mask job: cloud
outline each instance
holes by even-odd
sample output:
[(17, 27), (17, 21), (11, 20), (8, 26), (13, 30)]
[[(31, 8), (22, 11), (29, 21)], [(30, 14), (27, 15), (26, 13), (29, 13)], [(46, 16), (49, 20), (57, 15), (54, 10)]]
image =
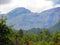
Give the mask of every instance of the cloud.
[(48, 1), (52, 1), (54, 5), (56, 5), (60, 4), (60, 0), (46, 0)]
[(33, 12), (40, 12), (46, 9), (50, 9), (52, 6), (52, 2), (51, 1), (39, 0), (32, 0), (34, 1), (30, 0), (11, 0), (11, 2), (10, 3), (6, 5), (2, 5), (0, 9), (2, 13), (6, 13), (17, 7), (24, 7), (32, 11)]
[(60, 4), (60, 0), (54, 0), (56, 1), (53, 0), (54, 4), (54, 5), (59, 4)]
[(10, 2), (12, 0), (0, 0), (0, 4), (6, 4)]

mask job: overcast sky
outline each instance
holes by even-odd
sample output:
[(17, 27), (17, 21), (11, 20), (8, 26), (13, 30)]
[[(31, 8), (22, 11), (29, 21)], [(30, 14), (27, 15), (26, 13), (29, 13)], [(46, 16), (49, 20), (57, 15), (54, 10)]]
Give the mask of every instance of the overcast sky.
[(53, 0), (54, 1), (48, 0), (50, 1), (42, 0), (0, 0), (0, 13), (7, 13), (13, 9), (17, 7), (24, 7), (32, 11), (33, 12), (40, 12), (44, 10), (49, 9), (55, 6), (56, 4), (56, 6), (60, 6), (60, 4), (59, 0), (58, 1), (56, 0), (55, 1)]

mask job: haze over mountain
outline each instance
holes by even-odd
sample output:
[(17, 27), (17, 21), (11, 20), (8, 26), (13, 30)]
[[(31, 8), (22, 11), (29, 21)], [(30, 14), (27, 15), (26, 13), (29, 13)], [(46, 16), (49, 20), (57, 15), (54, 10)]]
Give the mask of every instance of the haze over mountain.
[(44, 12), (39, 13), (35, 12), (37, 13), (32, 12), (29, 10), (23, 7), (19, 7), (17, 8), (16, 8), (11, 11), (7, 14), (6, 15), (7, 19), (8, 17), (7, 24), (8, 25), (16, 24), (14, 26), (15, 29), (20, 29), (20, 28), (28, 30), (28, 29), (35, 28), (42, 28), (40, 29), (44, 28), (48, 28), (56, 24), (56, 22), (57, 24), (60, 19), (60, 14), (59, 16), (60, 12), (60, 7), (53, 8), (48, 10), (42, 11)]

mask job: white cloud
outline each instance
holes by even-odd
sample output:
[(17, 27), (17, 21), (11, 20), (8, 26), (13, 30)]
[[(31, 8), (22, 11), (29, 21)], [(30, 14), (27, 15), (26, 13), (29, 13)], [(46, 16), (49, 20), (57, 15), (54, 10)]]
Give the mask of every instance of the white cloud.
[(51, 8), (53, 4), (51, 1), (39, 0), (12, 0), (11, 3), (5, 5), (1, 5), (0, 7), (0, 11), (4, 13), (6, 13), (17, 7), (24, 7), (31, 10), (33, 12), (39, 12), (43, 10)]
[(0, 5), (6, 4), (10, 2), (12, 0), (0, 0)]

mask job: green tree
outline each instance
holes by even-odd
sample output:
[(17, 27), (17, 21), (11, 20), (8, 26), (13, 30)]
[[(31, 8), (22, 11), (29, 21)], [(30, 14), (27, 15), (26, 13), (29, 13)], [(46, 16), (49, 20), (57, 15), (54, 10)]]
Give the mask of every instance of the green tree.
[(18, 32), (18, 35), (21, 37), (23, 37), (23, 30), (21, 28)]
[(2, 17), (0, 20), (0, 45), (8, 45), (8, 44), (12, 45), (10, 44), (11, 40), (9, 40), (9, 36), (11, 33), (11, 28), (6, 25), (6, 21), (7, 19)]
[(41, 41), (44, 40), (49, 41), (50, 35), (50, 33), (48, 29), (45, 29), (40, 32), (40, 37), (39, 37)]

